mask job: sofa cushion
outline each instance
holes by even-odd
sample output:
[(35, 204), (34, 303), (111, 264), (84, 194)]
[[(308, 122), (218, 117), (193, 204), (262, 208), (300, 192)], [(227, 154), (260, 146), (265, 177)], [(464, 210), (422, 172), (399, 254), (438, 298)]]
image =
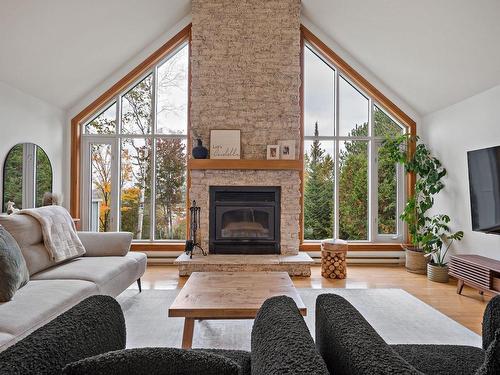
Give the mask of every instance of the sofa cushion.
[(27, 283), (29, 279), (29, 273), (24, 259), (20, 249), (16, 241), (3, 226), (0, 225), (0, 298), (0, 302), (6, 302), (10, 300), (16, 292), (16, 291)]
[(0, 332), (0, 353), (3, 347), (4, 348), (8, 347), (7, 343), (11, 342), (12, 341), (15, 339), (15, 336), (11, 334), (3, 332)]
[(409, 344), (390, 345), (400, 356), (420, 371), (425, 374), (455, 375), (468, 374), (473, 374), (483, 364), (485, 357), (485, 353), (481, 348), (466, 346), (444, 345), (433, 345), (427, 344), (423, 345)]
[(89, 257), (96, 256), (124, 256), (129, 252), (131, 243), (133, 238), (133, 234), (129, 232), (78, 232), (78, 235), (86, 251), (85, 256)]
[(66, 366), (63, 371), (63, 375), (85, 375), (89, 374), (102, 375), (124, 374), (139, 375), (151, 375), (149, 374), (167, 375), (241, 375), (241, 368), (237, 363), (226, 357), (202, 351), (195, 351), (172, 348), (141, 348), (116, 351), (107, 353), (84, 359)]
[(50, 280), (36, 281), (31, 280), (15, 294), (11, 301), (4, 303), (0, 303), (0, 332), (14, 336), (14, 339), (4, 342), (0, 347), (0, 351), (11, 345), (39, 327), (45, 324), (64, 311), (86, 298), (99, 292), (95, 284), (89, 281), (77, 280)]
[(115, 296), (120, 293), (136, 280), (141, 277), (145, 270), (146, 266), (146, 254), (130, 252), (125, 256), (95, 257), (81, 257), (50, 268), (32, 276), (32, 280), (65, 280), (74, 279), (90, 281), (96, 284), (99, 290), (100, 294), (107, 294)]
[(256, 316), (251, 335), (251, 354), (252, 374), (259, 375), (287, 374), (292, 375), (304, 374), (313, 375), (321, 374), (328, 375), (328, 370), (316, 347), (304, 320), (292, 298), (284, 296), (270, 298), (265, 301)]
[(38, 221), (33, 217), (26, 215), (17, 215), (0, 215), (0, 225), (3, 225), (14, 238), (18, 244), (20, 248), (27, 265), (30, 275), (32, 275), (40, 271), (50, 267), (56, 263), (52, 260), (51, 260), (48, 252), (44, 245), (42, 235), (41, 227)]

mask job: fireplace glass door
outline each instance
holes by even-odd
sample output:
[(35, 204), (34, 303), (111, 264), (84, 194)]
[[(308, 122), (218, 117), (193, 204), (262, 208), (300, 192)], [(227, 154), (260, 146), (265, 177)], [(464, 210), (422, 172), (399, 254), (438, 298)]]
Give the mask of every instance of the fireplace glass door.
[(235, 239), (245, 240), (246, 239), (253, 239), (270, 240), (274, 239), (274, 228), (273, 224), (274, 216), (274, 207), (249, 207), (239, 206), (237, 207), (221, 207), (217, 210), (216, 225), (216, 239), (220, 240)]
[(280, 187), (272, 186), (210, 186), (209, 242), (209, 252), (216, 254), (280, 254)]

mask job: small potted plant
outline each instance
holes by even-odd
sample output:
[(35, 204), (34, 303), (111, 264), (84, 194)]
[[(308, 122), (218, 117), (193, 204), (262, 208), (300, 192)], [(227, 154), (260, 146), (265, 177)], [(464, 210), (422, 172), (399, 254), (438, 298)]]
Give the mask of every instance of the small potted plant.
[(460, 241), (464, 235), (462, 231), (458, 231), (454, 233), (450, 233), (449, 223), (451, 219), (446, 215), (437, 215), (432, 217), (427, 227), (428, 229), (427, 234), (424, 240), (424, 250), (426, 254), (425, 256), (430, 260), (427, 265), (427, 273), (428, 279), (432, 281), (445, 283), (449, 281), (448, 268), (446, 261), (446, 256), (450, 247), (455, 240)]
[[(393, 161), (404, 165), (406, 172), (414, 174), (416, 178), (414, 194), (409, 197), (400, 218), (407, 224), (409, 235), (410, 244), (403, 244), (406, 254), (406, 268), (410, 273), (427, 274), (427, 258), (425, 257), (424, 246), (430, 234), (427, 226), (431, 219), (428, 212), (434, 204), (434, 195), (438, 194), (444, 187), (442, 179), (446, 174), (446, 170), (437, 158), (433, 157), (425, 144), (418, 143), (419, 137), (408, 134), (404, 134), (396, 137), (389, 137), (385, 140), (383, 145), (388, 154)], [(415, 150), (411, 153), (408, 145), (415, 144)]]

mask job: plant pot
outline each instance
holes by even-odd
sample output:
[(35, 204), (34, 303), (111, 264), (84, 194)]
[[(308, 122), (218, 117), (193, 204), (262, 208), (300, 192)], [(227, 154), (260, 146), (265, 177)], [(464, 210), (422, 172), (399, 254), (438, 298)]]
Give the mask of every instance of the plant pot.
[(442, 283), (446, 283), (449, 281), (448, 266), (439, 266), (435, 264), (431, 263), (427, 263), (427, 276), (430, 281), (438, 282)]
[(402, 246), (405, 250), (406, 258), (405, 262), (406, 270), (411, 273), (421, 274), (425, 275), (427, 272), (427, 265), (428, 261), (426, 257), (424, 256), (424, 252), (419, 248), (414, 247), (410, 246)]

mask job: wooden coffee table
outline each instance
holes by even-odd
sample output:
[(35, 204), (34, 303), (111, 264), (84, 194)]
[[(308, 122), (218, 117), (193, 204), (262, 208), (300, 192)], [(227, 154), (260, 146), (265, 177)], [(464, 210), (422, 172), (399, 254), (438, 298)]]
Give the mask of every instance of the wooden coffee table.
[(263, 302), (270, 297), (284, 295), (291, 297), (295, 302), (303, 316), (307, 315), (307, 310), (296, 290), (288, 274), (284, 272), (194, 272), (190, 277), (168, 310), (168, 317), (185, 317), (182, 345), (182, 349), (191, 349), (193, 336), (195, 320), (232, 319), (254, 319)]

